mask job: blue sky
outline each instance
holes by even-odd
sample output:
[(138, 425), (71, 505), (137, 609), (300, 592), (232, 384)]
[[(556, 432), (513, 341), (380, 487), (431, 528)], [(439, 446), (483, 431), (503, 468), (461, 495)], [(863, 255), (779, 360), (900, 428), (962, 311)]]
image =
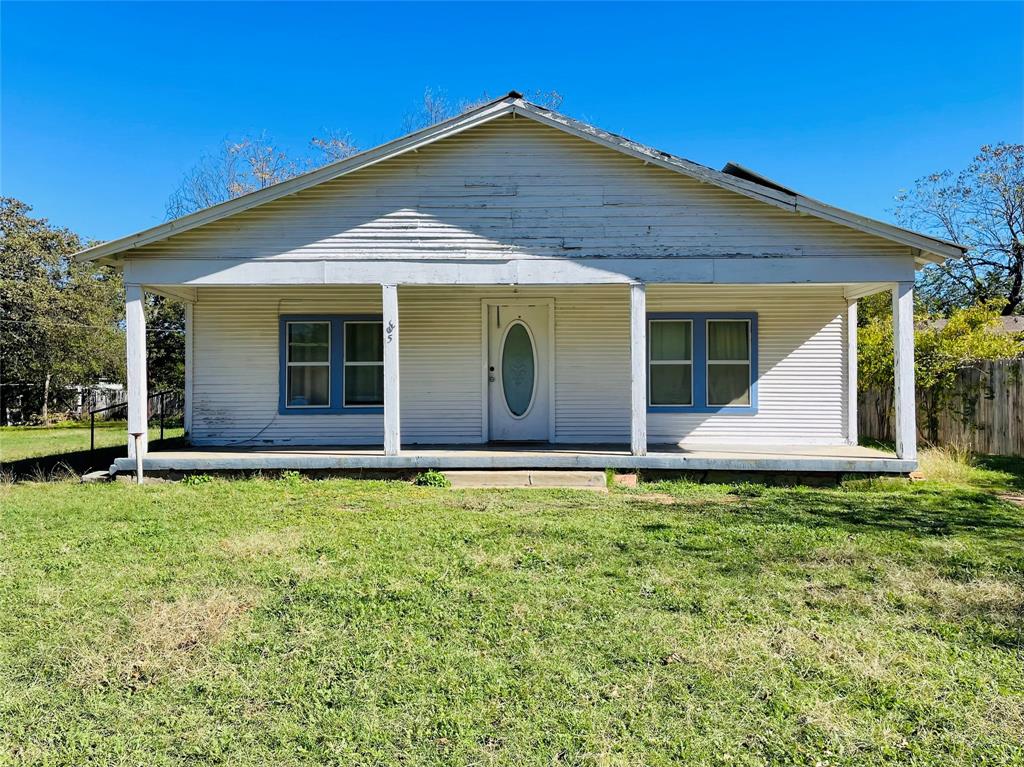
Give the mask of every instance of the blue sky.
[(363, 149), (394, 137), (427, 88), (442, 89), (455, 99), (520, 90), (555, 89), (564, 94), (563, 112), (715, 168), (735, 160), (808, 194), (867, 215), (888, 219), (894, 193), (928, 171), (962, 167), (982, 143), (1024, 140), (1024, 4), (771, 4), (349, 4), (204, 3), (68, 4), (3, 2), (0, 13), (2, 139), (0, 189), (33, 205), (36, 213), (91, 238), (110, 239), (164, 221), (165, 200), (188, 168), (227, 137), (264, 130), (293, 150), (326, 127), (350, 132)]

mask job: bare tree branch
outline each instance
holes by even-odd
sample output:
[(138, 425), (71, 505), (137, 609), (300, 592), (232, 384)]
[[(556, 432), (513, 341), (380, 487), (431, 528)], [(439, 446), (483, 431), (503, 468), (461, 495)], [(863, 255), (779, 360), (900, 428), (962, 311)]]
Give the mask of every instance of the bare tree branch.
[(951, 239), (971, 247), (965, 257), (927, 268), (921, 279), (921, 293), (932, 308), (946, 312), (954, 308), (994, 298), (1005, 298), (1004, 314), (1014, 314), (1024, 303), (1024, 144), (1000, 144), (982, 146), (970, 164), (957, 175), (945, 170), (919, 179), (911, 190), (902, 192), (897, 197), (896, 215), (901, 224)]

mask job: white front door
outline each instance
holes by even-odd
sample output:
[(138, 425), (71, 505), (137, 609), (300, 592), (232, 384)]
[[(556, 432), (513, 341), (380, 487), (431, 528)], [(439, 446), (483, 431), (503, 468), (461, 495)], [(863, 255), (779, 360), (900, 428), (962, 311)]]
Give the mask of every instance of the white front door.
[(551, 357), (549, 334), (551, 302), (524, 302), (488, 303), (487, 320), (488, 352), (487, 366), (489, 439), (500, 441), (548, 441), (551, 437), (549, 430)]

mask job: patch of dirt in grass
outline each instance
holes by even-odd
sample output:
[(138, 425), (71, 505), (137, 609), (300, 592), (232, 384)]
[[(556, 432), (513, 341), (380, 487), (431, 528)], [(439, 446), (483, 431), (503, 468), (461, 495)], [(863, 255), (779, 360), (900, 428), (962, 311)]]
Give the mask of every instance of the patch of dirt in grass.
[(652, 491), (642, 492), (635, 492), (623, 491), (620, 496), (631, 503), (643, 503), (657, 505), (683, 507), (697, 511), (704, 510), (714, 510), (720, 507), (734, 506), (745, 500), (733, 495), (673, 495), (669, 493)]
[(72, 681), (81, 686), (118, 684), (134, 689), (144, 687), (170, 675), (183, 672), (194, 667), (206, 652), (224, 638), (255, 602), (253, 594), (242, 595), (223, 590), (215, 590), (203, 596), (182, 596), (170, 601), (154, 601), (131, 616), (126, 636), (119, 637), (111, 636), (90, 651), (81, 653), (72, 673)]
[(673, 496), (665, 493), (643, 493), (630, 496), (631, 498), (638, 501), (663, 505), (674, 505), (681, 502)]
[(218, 544), (221, 551), (236, 557), (251, 559), (273, 556), (293, 551), (301, 545), (304, 537), (300, 529), (293, 528), (288, 528), (281, 530), (259, 530), (249, 534), (222, 539)]

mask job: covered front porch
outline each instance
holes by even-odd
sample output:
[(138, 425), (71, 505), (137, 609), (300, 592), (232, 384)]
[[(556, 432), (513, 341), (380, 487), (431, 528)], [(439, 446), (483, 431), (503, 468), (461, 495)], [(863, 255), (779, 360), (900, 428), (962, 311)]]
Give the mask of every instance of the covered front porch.
[[(913, 420), (911, 283), (730, 286), (634, 283), (601, 285), (461, 286), (404, 285), (280, 286), (128, 286), (129, 452), (113, 466), (120, 472), (135, 470), (135, 452), (141, 453), (143, 471), (409, 470), (426, 469), (624, 469), (757, 472), (904, 473), (917, 468)], [(144, 410), (146, 374), (144, 288), (186, 300), (185, 426), (192, 446), (185, 450), (148, 452)], [(858, 446), (856, 430), (856, 300), (879, 289), (892, 292), (897, 400), (896, 454)], [(321, 328), (323, 400), (292, 408), (294, 363), (294, 326)], [(503, 350), (515, 325), (529, 332), (531, 379), (518, 420), (503, 377)], [(727, 362), (742, 385), (725, 403), (712, 401), (715, 354), (709, 351), (714, 331), (732, 330), (738, 350)], [(346, 350), (352, 325), (378, 327), (376, 346), (363, 363)], [(377, 400), (349, 402), (349, 373), (376, 372)], [(651, 332), (671, 330), (677, 351), (653, 353)], [(515, 425), (533, 424), (525, 435), (498, 430), (499, 418)]]
[[(409, 470), (508, 469), (611, 469), (661, 471), (786, 472), (834, 474), (905, 474), (916, 468), (916, 461), (898, 458), (894, 453), (856, 445), (788, 447), (747, 445), (652, 445), (644, 455), (635, 455), (628, 445), (580, 445), (496, 444), (485, 445), (445, 446), (416, 446), (388, 456), (379, 447), (319, 446), (273, 447), (201, 447), (149, 452), (143, 460), (144, 472), (209, 472)], [(133, 472), (136, 466), (134, 458), (120, 458), (111, 469), (121, 472)]]

